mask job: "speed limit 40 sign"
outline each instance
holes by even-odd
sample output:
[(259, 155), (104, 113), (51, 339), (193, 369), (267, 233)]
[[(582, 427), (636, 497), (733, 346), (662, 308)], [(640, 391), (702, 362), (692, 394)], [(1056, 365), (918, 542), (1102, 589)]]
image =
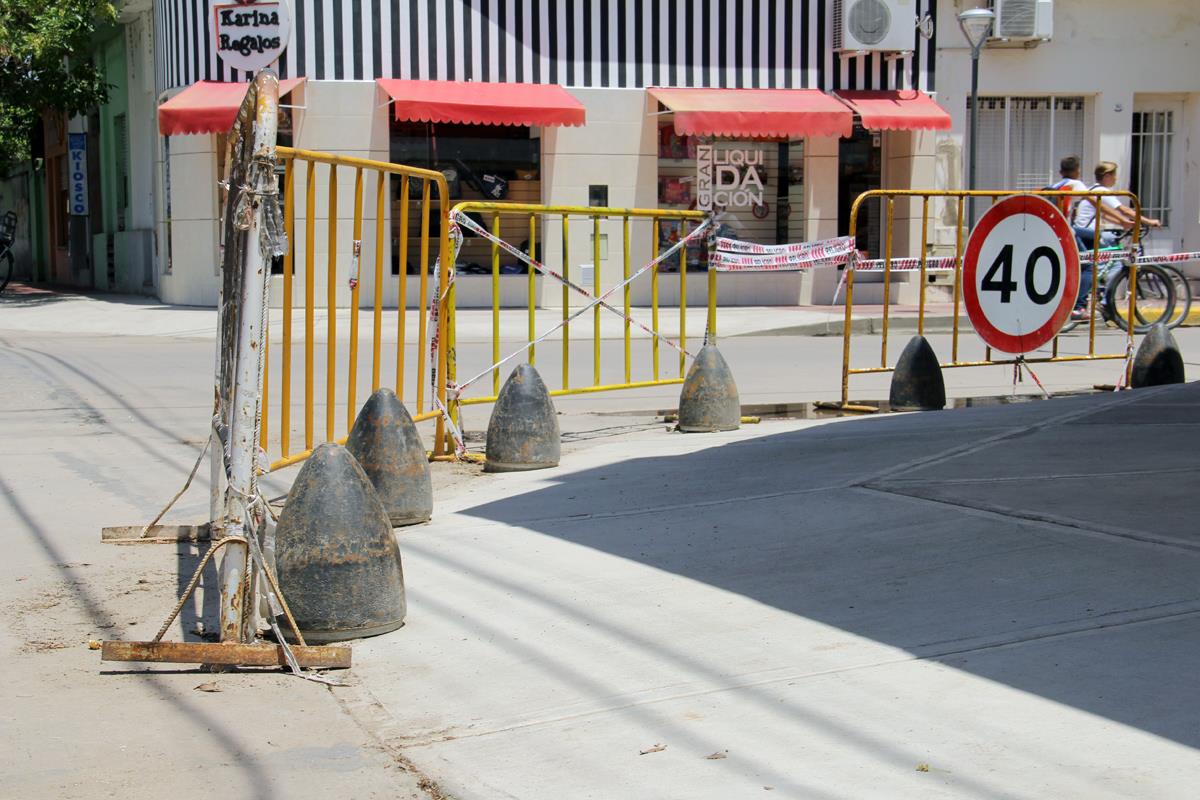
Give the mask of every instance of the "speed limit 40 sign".
[(1044, 345), (1056, 335), (1066, 321), (1076, 300), (1080, 278), (1079, 257), (1073, 231), (1064, 217), (1053, 204), (1037, 196), (1019, 195), (1004, 199), (988, 209), (970, 235), (965, 254), (962, 278), (963, 297), (970, 320), (979, 336), (994, 349), (1011, 354), (1027, 353)]

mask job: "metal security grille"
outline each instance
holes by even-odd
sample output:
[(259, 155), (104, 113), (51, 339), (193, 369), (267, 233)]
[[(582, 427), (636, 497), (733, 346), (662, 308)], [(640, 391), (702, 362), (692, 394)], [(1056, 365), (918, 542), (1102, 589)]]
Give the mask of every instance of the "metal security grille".
[(1171, 157), (1174, 133), (1173, 111), (1138, 111), (1133, 114), (1132, 145), (1132, 157), (1130, 185), (1141, 201), (1143, 214), (1161, 220), (1165, 226), (1170, 226), (1170, 194), (1172, 174)]
[[(1084, 140), (1084, 97), (981, 97), (979, 101), (979, 151), (977, 163), (979, 189), (1001, 189), (1034, 190), (1042, 188), (1057, 179), (1059, 160), (1068, 155), (1083, 156)], [(970, 101), (968, 97), (967, 106), (969, 114)]]
[(114, 140), (117, 172), (116, 179), (117, 199), (116, 197), (117, 227), (118, 231), (126, 231), (127, 223), (126, 215), (130, 203), (129, 199), (130, 189), (130, 163), (127, 116), (123, 113), (115, 116), (113, 120)]

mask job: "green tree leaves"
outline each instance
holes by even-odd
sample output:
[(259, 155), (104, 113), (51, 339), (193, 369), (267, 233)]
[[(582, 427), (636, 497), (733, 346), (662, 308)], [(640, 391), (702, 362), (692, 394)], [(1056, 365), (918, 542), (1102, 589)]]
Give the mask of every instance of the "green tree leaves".
[(93, 37), (98, 28), (116, 21), (116, 6), (108, 0), (0, 0), (0, 174), (29, 157), (29, 134), (45, 110), (72, 115), (107, 101), (107, 84), (92, 56)]

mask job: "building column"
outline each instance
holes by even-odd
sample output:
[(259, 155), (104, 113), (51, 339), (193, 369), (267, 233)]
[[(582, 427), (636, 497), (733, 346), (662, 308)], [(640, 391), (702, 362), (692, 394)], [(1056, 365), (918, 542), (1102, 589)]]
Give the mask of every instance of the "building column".
[[(545, 205), (588, 206), (591, 185), (606, 186), (609, 207), (654, 208), (658, 206), (657, 118), (649, 116), (647, 95), (640, 89), (573, 89), (571, 93), (587, 107), (587, 126), (546, 128), (542, 132), (541, 188)], [(593, 263), (592, 222), (575, 218), (571, 223), (569, 263), (563, 266), (561, 227), (557, 224), (542, 228), (545, 261), (552, 267), (567, 266), (571, 280), (579, 283), (580, 265)], [(601, 246), (600, 280), (603, 290), (617, 284), (623, 279), (623, 235), (621, 219), (601, 221)], [(651, 222), (631, 220), (630, 267), (632, 273), (652, 258)], [(547, 279), (542, 285), (541, 305), (561, 306), (561, 283)], [(572, 292), (571, 305), (584, 305), (587, 298)], [(644, 277), (634, 283), (635, 290), (649, 278)]]
[[(805, 140), (803, 163), (803, 200), (804, 216), (803, 235), (806, 242), (836, 237), (838, 232), (839, 142), (838, 137), (810, 137)], [(840, 275), (839, 269), (832, 267), (822, 267), (802, 272), (798, 301), (800, 305), (829, 304), (833, 300)]]

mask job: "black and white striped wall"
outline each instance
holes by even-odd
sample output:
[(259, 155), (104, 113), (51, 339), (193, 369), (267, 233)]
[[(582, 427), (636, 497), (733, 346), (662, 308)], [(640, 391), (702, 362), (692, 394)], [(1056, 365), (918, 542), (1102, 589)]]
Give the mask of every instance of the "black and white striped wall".
[[(879, 53), (850, 59), (832, 51), (832, 0), (291, 0), (293, 20), (291, 39), (278, 67), (281, 77), (306, 77), (317, 80), (372, 80), (379, 77), (563, 84), (569, 87), (645, 87), (649, 86), (856, 89), (916, 88), (934, 91), (934, 43), (913, 32), (912, 52), (898, 59)], [(211, 4), (229, 0), (156, 0), (156, 85), (159, 92), (204, 80), (238, 81), (248, 77), (221, 64), (211, 43)], [(933, 14), (936, 29), (936, 0), (913, 0), (916, 15)]]

